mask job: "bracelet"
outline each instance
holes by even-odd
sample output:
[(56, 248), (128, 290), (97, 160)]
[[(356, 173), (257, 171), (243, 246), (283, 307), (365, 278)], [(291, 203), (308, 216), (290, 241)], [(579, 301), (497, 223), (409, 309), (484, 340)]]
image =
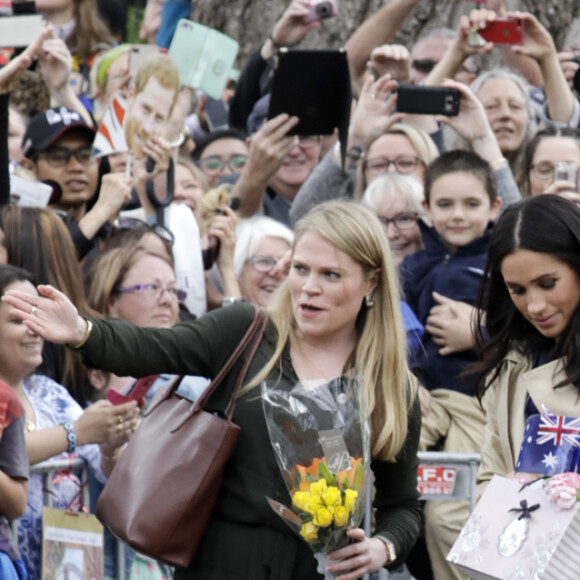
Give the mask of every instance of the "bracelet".
[(83, 317), (87, 324), (87, 327), (84, 335), (82, 339), (77, 343), (73, 345), (69, 345), (70, 348), (75, 350), (80, 348), (85, 344), (89, 337), (91, 333), (93, 328), (93, 324), (91, 320)]
[(222, 299), (221, 306), (228, 306), (241, 302), (245, 302), (244, 298), (239, 297), (229, 296), (224, 296)]
[(62, 425), (67, 434), (68, 446), (67, 453), (72, 454), (76, 450), (77, 444), (77, 440), (75, 431), (73, 425), (70, 423), (66, 423)]
[(268, 38), (272, 44), (275, 49), (278, 50), (284, 47), (284, 45), (281, 45), (276, 42), (273, 38), (272, 33), (271, 33)]
[(507, 160), (504, 156), (500, 158), (495, 160), (491, 162), (489, 162), (489, 164), (492, 168), (492, 169), (496, 170), (503, 166), (506, 162), (507, 164)]

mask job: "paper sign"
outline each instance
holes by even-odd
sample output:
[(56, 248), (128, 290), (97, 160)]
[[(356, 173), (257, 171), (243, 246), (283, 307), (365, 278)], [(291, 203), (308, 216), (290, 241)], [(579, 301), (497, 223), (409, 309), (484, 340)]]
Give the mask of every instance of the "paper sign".
[(452, 495), (454, 491), (457, 471), (455, 467), (445, 467), (433, 465), (418, 465), (418, 489), (421, 494), (430, 495)]

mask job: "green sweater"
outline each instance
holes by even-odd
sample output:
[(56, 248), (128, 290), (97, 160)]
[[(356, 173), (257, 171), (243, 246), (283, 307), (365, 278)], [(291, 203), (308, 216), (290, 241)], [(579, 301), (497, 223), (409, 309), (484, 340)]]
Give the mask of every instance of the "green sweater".
[[(259, 392), (256, 388), (237, 400), (233, 419), (241, 428), (241, 433), (227, 468), (219, 498), (203, 541), (189, 569), (177, 571), (175, 578), (235, 580), (312, 580), (321, 578), (316, 572), (316, 563), (309, 548), (268, 506), (266, 496), (290, 506), (290, 499), (271, 447)], [(246, 303), (218, 309), (198, 319), (181, 323), (170, 329), (145, 329), (117, 320), (93, 320), (94, 328), (88, 340), (80, 350), (86, 364), (124, 376), (140, 377), (158, 373), (184, 374), (214, 377), (239, 343), (253, 319), (253, 308)], [(395, 545), (399, 564), (406, 558), (418, 534), (421, 519), (417, 488), (417, 450), (420, 428), (420, 407), (416, 400), (409, 418), (409, 434), (396, 462), (373, 461), (371, 465), (375, 478), (376, 534), (390, 538)], [(248, 372), (248, 378), (253, 377), (274, 354), (277, 330), (269, 324)], [(244, 359), (243, 354), (205, 408), (212, 410), (225, 410)], [(287, 347), (279, 365), (269, 378), (295, 382), (299, 380), (293, 368)]]

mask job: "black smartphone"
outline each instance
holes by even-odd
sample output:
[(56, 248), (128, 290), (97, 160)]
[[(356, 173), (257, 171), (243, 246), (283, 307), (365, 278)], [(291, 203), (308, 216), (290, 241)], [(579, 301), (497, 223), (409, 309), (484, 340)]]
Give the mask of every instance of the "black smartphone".
[(407, 113), (415, 114), (434, 115), (457, 116), (459, 112), (460, 100), (461, 94), (459, 90), (453, 88), (435, 87), (407, 84), (401, 84), (398, 88), (397, 111)]

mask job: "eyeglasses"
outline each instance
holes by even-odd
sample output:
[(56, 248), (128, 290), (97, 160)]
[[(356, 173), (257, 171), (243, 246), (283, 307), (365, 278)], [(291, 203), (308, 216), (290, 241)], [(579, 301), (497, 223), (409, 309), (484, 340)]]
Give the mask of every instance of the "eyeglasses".
[(113, 224), (114, 228), (121, 230), (132, 230), (140, 228), (152, 231), (171, 245), (174, 243), (174, 234), (169, 229), (157, 224), (153, 225), (137, 218), (125, 217), (118, 217)]
[(147, 283), (145, 284), (140, 284), (118, 289), (116, 293), (125, 293), (140, 292), (147, 298), (151, 300), (161, 298), (164, 292), (167, 291), (170, 297), (176, 299), (180, 302), (184, 302), (188, 294), (184, 291), (174, 287), (164, 287), (158, 284), (152, 283)]
[[(547, 161), (543, 161), (530, 166), (531, 173), (536, 179), (545, 181), (553, 179), (556, 167), (552, 162)], [(578, 165), (573, 163), (567, 165), (574, 165), (577, 169)]]
[(254, 255), (244, 261), (250, 264), (255, 270), (259, 272), (266, 273), (270, 272), (279, 261), (269, 256), (263, 255)]
[(393, 159), (383, 158), (366, 159), (363, 164), (365, 169), (372, 175), (377, 175), (387, 173), (392, 163), (393, 164), (397, 173), (402, 174), (409, 174), (413, 172), (419, 163), (425, 163), (420, 157), (409, 155), (402, 155)]
[(92, 147), (90, 146), (84, 146), (76, 149), (70, 149), (62, 147), (56, 147), (50, 148), (45, 151), (39, 153), (38, 156), (43, 158), (50, 166), (57, 168), (67, 166), (73, 155), (80, 164), (86, 166), (96, 162), (96, 160), (91, 157)]
[(219, 175), (227, 165), (232, 172), (238, 172), (244, 167), (247, 161), (248, 155), (238, 154), (232, 156), (230, 159), (226, 160), (217, 155), (211, 156), (198, 160), (197, 164), (202, 171), (211, 176)]
[(388, 218), (380, 216), (378, 218), (387, 229), (390, 222), (399, 230), (409, 229), (416, 225), (417, 223), (418, 214), (413, 212), (409, 212), (407, 213), (400, 213), (396, 215), (392, 218)]
[(298, 142), (297, 144), (303, 149), (308, 149), (314, 147), (318, 145), (320, 141), (320, 135), (298, 135), (294, 137)]

